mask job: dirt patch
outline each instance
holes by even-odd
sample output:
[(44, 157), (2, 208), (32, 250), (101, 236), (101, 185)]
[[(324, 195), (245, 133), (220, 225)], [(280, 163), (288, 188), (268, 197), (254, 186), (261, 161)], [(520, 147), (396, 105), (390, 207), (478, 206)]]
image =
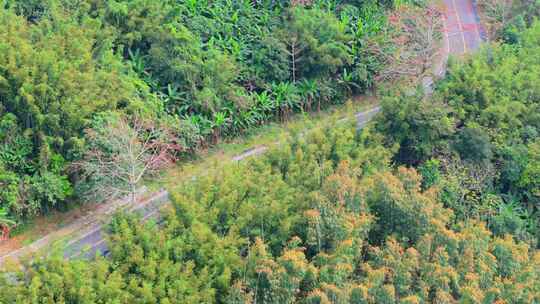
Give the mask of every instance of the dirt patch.
[(12, 236), (10, 239), (0, 242), (0, 256), (1, 256), (21, 248), (50, 233), (60, 229), (69, 223), (71, 223), (91, 213), (97, 209), (99, 205), (91, 205), (79, 206), (68, 211), (64, 212), (55, 211), (49, 215), (37, 217), (27, 224), (23, 231)]

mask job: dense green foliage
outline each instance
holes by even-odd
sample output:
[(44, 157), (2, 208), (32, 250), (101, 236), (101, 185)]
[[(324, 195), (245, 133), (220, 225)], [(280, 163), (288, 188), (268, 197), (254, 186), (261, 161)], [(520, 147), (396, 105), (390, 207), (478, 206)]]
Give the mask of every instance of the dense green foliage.
[(110, 225), (110, 257), (87, 261), (65, 261), (61, 254), (27, 264), (24, 272), (14, 271), (0, 283), (0, 302), (17, 303), (255, 303), (540, 303), (540, 254), (537, 248), (539, 232), (539, 93), (537, 70), (540, 66), (540, 23), (536, 23), (513, 45), (494, 45), (462, 63), (451, 64), (446, 80), (439, 83), (433, 96), (428, 98), (418, 94), (390, 92), (382, 101), (382, 112), (373, 127), (357, 130), (354, 124), (333, 122), (305, 133), (290, 134), (286, 143), (249, 162), (221, 167), (172, 189), (172, 208), (165, 210), (159, 223), (141, 223), (136, 216), (119, 215)]
[(87, 148), (84, 130), (93, 126), (110, 111), (153, 121), (173, 131), (178, 151), (189, 152), (227, 135), (232, 135), (275, 118), (287, 119), (290, 113), (342, 102), (346, 96), (363, 91), (372, 85), (374, 76), (382, 64), (378, 58), (363, 51), (368, 40), (384, 40), (384, 32), (387, 27), (383, 5), (376, 2), (339, 1), (315, 1), (307, 5), (278, 1), (166, 1), (34, 0), (16, 1), (0, 1), (0, 184), (3, 190), (0, 196), (0, 209), (15, 219), (23, 219), (48, 210), (52, 207), (62, 207), (81, 194), (77, 190), (84, 172), (74, 172), (71, 162), (79, 160)]
[(459, 219), (453, 210), (444, 206), (443, 189), (439, 187), (422, 187), (423, 176), (411, 168), (390, 166), (392, 152), (378, 143), (384, 138), (368, 129), (357, 133), (353, 125), (334, 124), (314, 130), (305, 135), (293, 135), (286, 144), (248, 163), (221, 168), (173, 190), (173, 208), (166, 211), (160, 224), (142, 223), (134, 216), (118, 216), (110, 225), (110, 256), (90, 262), (64, 260), (61, 255), (30, 263), (25, 273), (13, 274), (0, 284), (0, 302), (12, 303), (193, 303), (453, 303), (457, 300), (468, 303), (534, 303), (540, 300), (540, 254), (525, 242), (516, 241), (511, 235), (495, 236), (483, 222), (475, 219)]
[[(355, 122), (334, 121), (306, 132), (287, 134), (286, 142), (261, 156), (242, 163), (221, 166), (171, 189), (172, 203), (157, 221), (142, 222), (134, 215), (117, 215), (109, 226), (109, 257), (92, 260), (64, 260), (62, 252), (24, 263), (24, 267), (0, 274), (0, 303), (404, 303), (540, 303), (540, 73), (540, 22), (531, 22), (528, 28), (506, 43), (494, 43), (464, 61), (450, 63), (447, 77), (438, 83), (431, 97), (407, 88), (391, 90), (381, 98), (382, 110), (373, 125), (358, 130)], [(287, 37), (279, 30), (272, 32), (286, 47), (298, 42), (306, 62), (326, 65), (311, 70), (299, 65), (287, 82), (273, 82), (274, 90), (284, 95), (296, 86), (294, 77), (331, 78), (336, 66), (354, 63), (339, 58), (344, 48), (338, 25), (316, 30), (333, 41), (331, 46), (322, 47), (327, 39), (295, 40), (295, 33), (304, 37), (314, 36), (311, 18), (320, 19), (321, 25), (329, 21), (323, 11), (299, 9), (287, 10), (283, 20), (292, 31)], [(90, 7), (122, 30), (125, 45), (137, 45), (145, 63), (170, 52), (152, 49), (152, 39), (142, 37), (158, 34), (157, 28), (136, 26), (138, 19), (126, 22), (115, 14), (108, 16), (98, 2)], [(2, 123), (7, 139), (32, 147), (33, 132), (20, 132), (16, 115), (5, 113)], [(242, 82), (223, 80), (210, 95), (226, 100), (222, 92), (246, 89)], [(37, 173), (42, 179), (59, 167), (52, 151), (38, 153), (50, 162)], [(0, 175), (9, 190), (3, 199), (16, 196), (17, 187), (8, 182), (19, 177), (9, 171)], [(140, 110), (140, 93), (118, 106), (133, 114)], [(183, 114), (205, 116), (211, 108), (187, 108)], [(194, 74), (172, 73), (170, 77), (192, 77), (193, 83), (209, 81)], [(197, 100), (200, 87), (182, 87), (191, 100)], [(178, 55), (163, 70), (185, 65), (186, 59)], [(188, 40), (195, 27), (175, 32)], [(199, 9), (196, 1), (185, 4), (191, 14)], [(281, 107), (276, 112), (285, 118), (291, 108)], [(32, 11), (32, 18), (43, 18), (45, 10)], [(141, 92), (154, 92), (151, 85), (137, 88)], [(203, 64), (220, 59), (219, 51), (211, 60), (202, 60)], [(205, 53), (206, 47), (183, 55)], [(154, 4), (156, 14), (167, 6)], [(281, 96), (271, 90), (263, 96)], [(36, 193), (52, 189), (36, 187)], [(170, 93), (177, 92), (175, 87), (167, 86)], [(127, 56), (139, 56), (128, 49)], [(324, 52), (334, 54), (326, 59)]]
[(540, 59), (540, 25), (538, 21), (520, 35), (519, 43), (497, 45), (483, 50), (477, 55), (462, 63), (455, 63), (450, 66), (447, 78), (439, 83), (435, 94), (430, 101), (418, 96), (392, 96), (383, 101), (383, 117), (377, 126), (380, 131), (388, 135), (388, 146), (399, 144), (399, 152), (394, 158), (396, 162), (404, 164), (416, 164), (436, 160), (438, 174), (442, 175), (440, 182), (444, 193), (458, 190), (462, 193), (444, 197), (447, 206), (455, 210), (459, 219), (474, 218), (481, 219), (489, 223), (497, 234), (511, 233), (520, 238), (540, 240), (540, 188), (538, 155), (540, 123)]
[(101, 40), (99, 26), (91, 19), (82, 20), (83, 26), (66, 21), (59, 27), (45, 19), (39, 27), (29, 25), (25, 19), (9, 11), (1, 10), (0, 15), (0, 118), (0, 183), (7, 188), (0, 197), (0, 208), (5, 208), (18, 216), (31, 215), (55, 205), (71, 194), (71, 186), (65, 171), (66, 161), (74, 157), (81, 143), (81, 131), (96, 112), (115, 109), (122, 105), (126, 106), (139, 100), (134, 86), (124, 72), (126, 68), (110, 49), (94, 47)]

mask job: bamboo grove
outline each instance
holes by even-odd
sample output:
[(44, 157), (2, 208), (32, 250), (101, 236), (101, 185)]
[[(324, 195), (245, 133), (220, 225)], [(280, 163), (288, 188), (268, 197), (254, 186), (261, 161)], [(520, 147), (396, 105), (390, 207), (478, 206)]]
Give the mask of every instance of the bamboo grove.
[[(122, 123), (143, 125), (141, 137), (149, 136), (145, 129), (160, 130), (160, 147), (167, 146), (167, 159), (174, 161), (191, 155), (199, 149), (272, 120), (286, 120), (295, 112), (319, 110), (329, 105), (342, 103), (348, 96), (365, 92), (384, 74), (384, 78), (403, 75), (389, 71), (381, 72), (388, 66), (416, 65), (417, 57), (427, 58), (424, 54), (398, 59), (400, 46), (390, 42), (402, 35), (398, 25), (392, 25), (386, 15), (394, 10), (394, 3), (371, 1), (286, 1), (256, 0), (182, 1), (22, 0), (2, 0), (0, 4), (0, 201), (0, 216), (3, 224), (23, 221), (55, 209), (63, 210), (99, 191), (95, 186), (110, 183), (96, 175), (88, 179), (93, 171), (80, 164), (88, 155), (97, 156), (99, 151), (87, 151), (98, 146), (88, 134), (107, 134), (106, 129)], [(422, 16), (423, 7), (411, 4), (409, 16)], [(120, 150), (110, 146), (100, 148), (107, 152)], [(125, 179), (117, 179), (114, 183), (123, 184)]]

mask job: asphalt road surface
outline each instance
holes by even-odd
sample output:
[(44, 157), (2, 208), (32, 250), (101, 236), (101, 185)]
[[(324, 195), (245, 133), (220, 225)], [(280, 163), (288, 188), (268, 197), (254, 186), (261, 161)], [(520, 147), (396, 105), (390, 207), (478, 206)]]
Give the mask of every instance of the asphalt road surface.
[[(77, 233), (71, 236), (69, 240), (62, 245), (64, 256), (67, 259), (87, 259), (95, 257), (98, 254), (108, 255), (109, 253), (105, 236), (106, 232), (106, 226), (100, 220), (91, 220), (85, 225), (81, 223), (74, 224), (73, 228)], [(117, 203), (106, 211), (106, 214), (110, 214), (116, 210), (124, 209), (130, 212), (138, 213), (144, 221), (152, 219), (158, 219), (161, 207), (169, 201), (169, 193), (165, 190), (161, 190), (149, 198), (141, 202), (136, 203), (133, 207), (128, 208), (129, 204), (125, 203), (128, 200), (118, 200), (123, 203)], [(6, 259), (17, 259), (30, 253), (45, 250), (53, 244), (55, 236), (51, 235), (43, 238), (33, 243), (7, 255), (0, 257), (0, 266)], [(368, 110), (355, 114), (359, 128), (364, 126), (380, 111), (380, 107), (376, 106)], [(265, 146), (261, 146), (246, 151), (232, 158), (231, 161), (238, 161), (264, 153), (269, 148)]]
[[(64, 253), (64, 257), (69, 259), (84, 258), (92, 258), (98, 253), (105, 255), (108, 254), (107, 242), (105, 236), (105, 227), (100, 222), (86, 229), (84, 233), (73, 239), (65, 245)], [(128, 211), (139, 213), (143, 221), (151, 219), (157, 219), (160, 211), (160, 207), (169, 202), (169, 193), (165, 190), (161, 190), (148, 199), (132, 208)]]
[(444, 32), (446, 40), (446, 51), (448, 54), (461, 55), (469, 52), (478, 49), (482, 41), (486, 39), (486, 34), (484, 28), (481, 26), (475, 3), (471, 0), (443, 0), (446, 8), (444, 16)]

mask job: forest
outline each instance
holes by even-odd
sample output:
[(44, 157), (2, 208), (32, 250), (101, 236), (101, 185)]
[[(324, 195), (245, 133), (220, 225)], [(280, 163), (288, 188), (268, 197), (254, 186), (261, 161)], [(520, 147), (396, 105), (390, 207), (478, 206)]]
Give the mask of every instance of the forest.
[[(425, 15), (426, 7), (413, 4), (370, 1), (279, 1), (275, 0), (231, 1), (65, 0), (1, 0), (0, 5), (0, 202), (0, 224), (9, 227), (55, 210), (66, 210), (86, 201), (98, 202), (131, 192), (145, 174), (174, 162), (195, 156), (197, 151), (270, 121), (287, 121), (294, 112), (318, 111), (330, 105), (343, 103), (348, 97), (366, 92), (378, 81), (421, 74), (433, 54), (434, 38), (421, 36), (423, 29), (437, 27), (432, 15)], [(148, 143), (138, 151), (147, 151), (134, 162), (123, 156), (131, 141)], [(106, 169), (105, 163), (113, 162), (123, 172), (130, 166), (137, 166), (136, 174), (119, 174)], [(112, 133), (116, 134), (112, 140), (106, 137)], [(412, 52), (427, 47), (428, 51)]]
[[(307, 131), (287, 133), (286, 142), (257, 158), (213, 168), (205, 175), (171, 187), (172, 202), (159, 219), (143, 222), (134, 214), (117, 214), (108, 226), (109, 255), (67, 261), (60, 250), (0, 273), (0, 303), (462, 303), (540, 303), (540, 20), (540, 6), (535, 1), (511, 2), (482, 0), (478, 3), (492, 39), (475, 54), (462, 59), (449, 58), (447, 75), (435, 84), (433, 95), (402, 81), (379, 89), (381, 111), (370, 124), (359, 130), (355, 121), (338, 118)], [(0, 144), (0, 205), (7, 223), (59, 208), (96, 188), (112, 193), (131, 190), (144, 170), (127, 177), (104, 171), (103, 164), (120, 159), (117, 172), (129, 163), (131, 137), (151, 144), (147, 149), (155, 152), (144, 161), (153, 169), (190, 156), (196, 150), (270, 120), (287, 120), (294, 111), (314, 111), (368, 90), (382, 81), (419, 75), (425, 71), (418, 58), (406, 57), (395, 41), (418, 36), (408, 30), (413, 19), (426, 9), (426, 3), (376, 3), (357, 1), (82, 1), (6, 1), (0, 29)], [(434, 42), (418, 40), (416, 47)]]

